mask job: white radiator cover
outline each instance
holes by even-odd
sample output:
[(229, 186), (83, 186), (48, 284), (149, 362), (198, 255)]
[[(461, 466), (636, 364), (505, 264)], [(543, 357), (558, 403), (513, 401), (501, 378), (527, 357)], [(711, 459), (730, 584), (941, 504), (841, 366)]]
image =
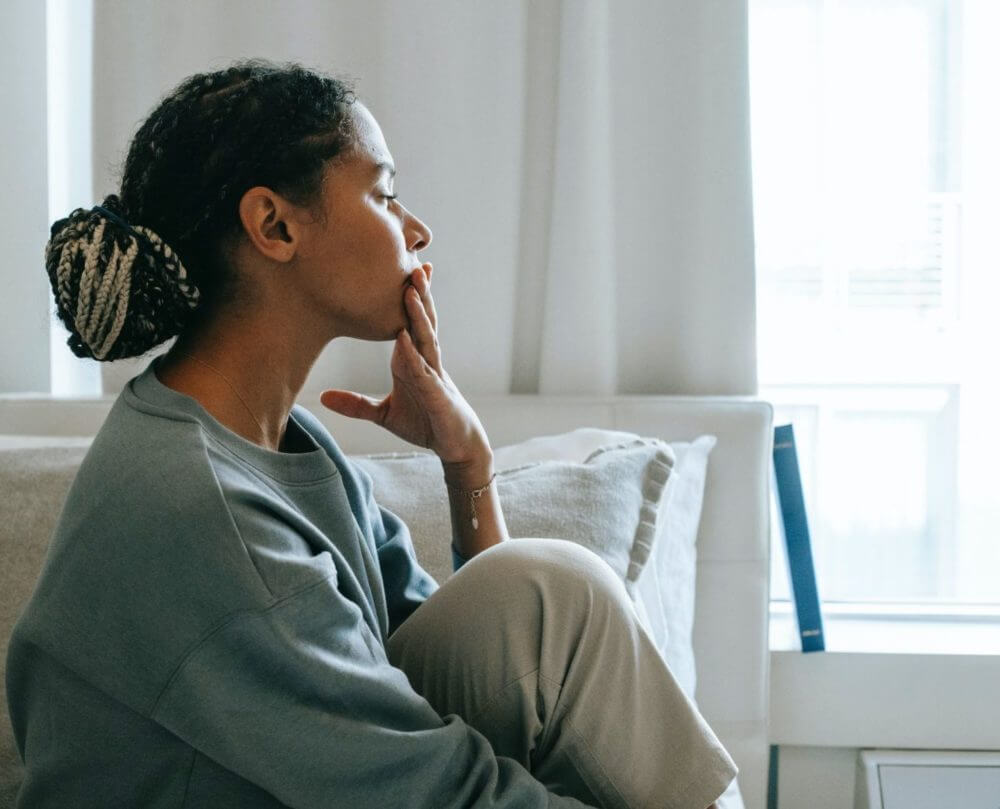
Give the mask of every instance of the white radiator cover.
[(889, 750), (860, 750), (858, 759), (854, 809), (952, 809), (998, 809), (1000, 805), (1000, 752)]

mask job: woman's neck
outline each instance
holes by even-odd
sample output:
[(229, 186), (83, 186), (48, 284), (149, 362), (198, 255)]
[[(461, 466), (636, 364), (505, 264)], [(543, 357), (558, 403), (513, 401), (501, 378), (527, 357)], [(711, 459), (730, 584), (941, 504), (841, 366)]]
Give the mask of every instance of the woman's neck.
[[(322, 347), (296, 349), (287, 338), (274, 330), (274, 324), (261, 323), (254, 325), (243, 318), (238, 332), (217, 318), (212, 321), (213, 328), (182, 335), (158, 364), (157, 376), (163, 384), (193, 398), (220, 423), (243, 438), (272, 451), (287, 451), (285, 440), (289, 414)], [(239, 340), (232, 339), (238, 333)]]

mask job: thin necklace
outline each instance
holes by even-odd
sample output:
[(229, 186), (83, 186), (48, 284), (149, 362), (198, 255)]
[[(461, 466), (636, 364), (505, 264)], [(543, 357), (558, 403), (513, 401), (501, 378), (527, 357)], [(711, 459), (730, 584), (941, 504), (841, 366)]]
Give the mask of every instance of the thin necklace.
[(222, 378), (232, 390), (253, 420), (257, 425), (266, 444), (266, 432), (260, 422), (249, 407), (233, 383), (220, 371), (208, 363), (186, 352), (178, 352), (185, 356), (189, 357), (208, 368)]

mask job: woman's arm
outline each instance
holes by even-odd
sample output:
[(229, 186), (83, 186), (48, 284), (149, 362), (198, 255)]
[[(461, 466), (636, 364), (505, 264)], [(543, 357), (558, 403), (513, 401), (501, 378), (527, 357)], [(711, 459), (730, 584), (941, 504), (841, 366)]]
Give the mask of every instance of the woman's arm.
[[(495, 471), (492, 452), (488, 447), (482, 455), (465, 464), (442, 463), (449, 496), (453, 547), (463, 559), (467, 560), (489, 547), (510, 538), (500, 504), (496, 482), (492, 480), (480, 496), (474, 498), (469, 492), (479, 489), (492, 479)], [(473, 522), (473, 502), (477, 522)]]

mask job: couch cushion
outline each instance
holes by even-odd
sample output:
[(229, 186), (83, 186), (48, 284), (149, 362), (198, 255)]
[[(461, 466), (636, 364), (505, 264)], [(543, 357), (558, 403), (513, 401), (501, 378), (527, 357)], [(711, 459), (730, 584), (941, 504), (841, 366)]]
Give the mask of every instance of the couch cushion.
[[(90, 439), (18, 438), (0, 440), (0, 542), (0, 554), (5, 562), (0, 567), (0, 683), (6, 676), (6, 653), (13, 626), (30, 596), (41, 571), (48, 545), (73, 478), (90, 444)], [(23, 767), (15, 746), (8, 715), (5, 695), (0, 726), (0, 806), (13, 806), (17, 788), (22, 779)]]

